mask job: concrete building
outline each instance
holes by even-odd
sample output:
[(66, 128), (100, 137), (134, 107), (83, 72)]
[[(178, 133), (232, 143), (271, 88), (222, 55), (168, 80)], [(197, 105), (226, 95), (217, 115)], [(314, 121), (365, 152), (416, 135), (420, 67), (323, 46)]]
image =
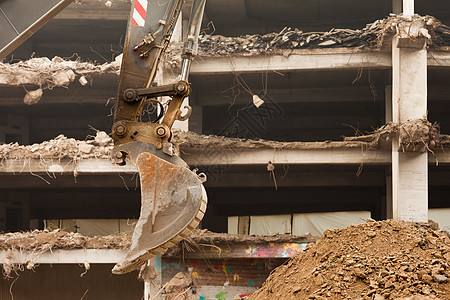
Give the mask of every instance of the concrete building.
[[(297, 235), (320, 234), (323, 230), (361, 222), (368, 217), (378, 220), (389, 218), (416, 222), (437, 221), (443, 229), (450, 225), (450, 204), (446, 196), (450, 190), (448, 142), (450, 104), (450, 29), (437, 23), (450, 24), (450, 5), (445, 1), (293, 1), (209, 0), (206, 9), (200, 55), (193, 64), (190, 78), (194, 92), (188, 99), (194, 111), (187, 124), (177, 124), (192, 133), (179, 133), (176, 138), (182, 158), (191, 166), (207, 173), (208, 209), (200, 227), (217, 233), (260, 234), (284, 233)], [(108, 157), (111, 141), (91, 138), (87, 143), (56, 136), (62, 135), (82, 141), (99, 131), (110, 132), (118, 68), (113, 59), (120, 54), (130, 3), (124, 0), (107, 1), (82, 0), (75, 2), (21, 46), (7, 59), (10, 63), (35, 57), (78, 59), (94, 64), (70, 64), (61, 59), (39, 60), (21, 66), (3, 65), (0, 75), (0, 141), (34, 146), (0, 145), (0, 230), (6, 232), (57, 227), (90, 235), (130, 231), (130, 222), (138, 217), (140, 197), (135, 168), (112, 165)], [(253, 292), (269, 272), (312, 240), (278, 240), (269, 251), (252, 239), (241, 241), (220, 257), (213, 250), (227, 242), (225, 237), (218, 237), (219, 243), (202, 247), (208, 259), (193, 252), (185, 257), (179, 253), (160, 258), (153, 262), (157, 275), (145, 287), (154, 297), (178, 270), (207, 275), (210, 266), (212, 275), (197, 278), (201, 287), (193, 299), (232, 299), (235, 295)], [(51, 291), (49, 298), (58, 298), (74, 281), (73, 299), (96, 297), (121, 298), (142, 297), (142, 285), (131, 274), (118, 279), (109, 275), (110, 266), (124, 253), (123, 249), (61, 250), (52, 254), (45, 253), (33, 259), (39, 265), (34, 274), (26, 270), (21, 277), (30, 276), (31, 280), (17, 282), (21, 291), (38, 291), (35, 280), (57, 280), (59, 288)], [(162, 64), (160, 82), (169, 82), (177, 76), (179, 67), (175, 42)], [(44, 90), (38, 104), (26, 105), (22, 100), (27, 93), (40, 87)], [(0, 257), (26, 264), (30, 257), (13, 255), (4, 250)], [(11, 280), (3, 280), (0, 299), (8, 299)], [(16, 290), (14, 299), (31, 297)], [(433, 124), (439, 122), (440, 133)], [(79, 274), (89, 269), (81, 279)], [(389, 17), (390, 13), (403, 15)]]

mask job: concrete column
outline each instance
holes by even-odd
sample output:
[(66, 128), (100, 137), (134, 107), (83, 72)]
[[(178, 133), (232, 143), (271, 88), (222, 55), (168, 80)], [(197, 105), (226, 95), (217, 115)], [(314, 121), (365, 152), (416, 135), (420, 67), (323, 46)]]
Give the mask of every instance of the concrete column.
[(162, 276), (161, 259), (161, 255), (158, 254), (158, 255), (150, 260), (149, 259), (148, 266), (149, 266), (153, 267), (156, 272), (156, 277), (150, 282), (144, 281), (144, 295), (143, 299), (146, 300), (158, 300), (163, 299), (162, 294), (161, 296), (162, 284)]
[(414, 0), (403, 0), (403, 15), (406, 16), (410, 16), (414, 15)]
[[(393, 72), (392, 83), (392, 118), (395, 123), (427, 117), (427, 51), (424, 49), (398, 48), (400, 37), (394, 37), (392, 45), (392, 68)], [(392, 144), (392, 195), (393, 217), (398, 220), (420, 222), (427, 222), (428, 218), (428, 158), (427, 153), (405, 152), (399, 151), (399, 147), (398, 140), (394, 140)]]
[[(391, 166), (391, 170), (387, 170), (386, 174), (386, 196), (385, 201), (384, 212), (386, 219), (393, 219), (393, 202), (392, 200), (393, 192)], [(392, 100), (392, 85), (385, 86), (385, 124), (392, 122), (392, 107), (393, 109)]]

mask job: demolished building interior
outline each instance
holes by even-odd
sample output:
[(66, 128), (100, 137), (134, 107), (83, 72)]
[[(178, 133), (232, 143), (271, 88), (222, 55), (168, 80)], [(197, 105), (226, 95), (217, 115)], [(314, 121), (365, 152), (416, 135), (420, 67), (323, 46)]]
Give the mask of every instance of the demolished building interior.
[[(190, 278), (178, 278), (180, 282), (195, 281), (196, 288), (189, 288), (193, 299), (229, 299), (256, 291), (275, 268), (316, 240), (326, 230), (363, 222), (368, 218), (379, 220), (392, 219), (415, 222), (436, 221), (443, 230), (450, 230), (450, 154), (450, 83), (450, 5), (444, 1), (413, 0), (415, 16), (403, 16), (401, 1), (305, 1), (207, 0), (199, 46), (199, 55), (193, 63), (190, 78), (193, 92), (188, 98), (193, 110), (189, 120), (177, 124), (173, 140), (180, 158), (207, 175), (208, 208), (200, 227), (189, 238), (152, 261), (153, 269), (140, 271), (148, 300), (185, 291), (171, 281), (178, 272), (190, 273)], [(78, 0), (65, 9), (0, 63), (0, 233), (0, 262), (5, 276), (0, 282), (0, 299), (25, 299), (45, 289), (47, 299), (60, 299), (62, 291), (69, 290), (73, 298), (141, 299), (144, 288), (134, 273), (118, 277), (109, 275), (111, 267), (125, 253), (134, 222), (139, 216), (140, 197), (137, 170), (133, 165), (121, 166), (112, 164), (110, 157), (113, 143), (109, 135), (120, 64), (124, 33), (131, 3), (126, 0)], [(177, 78), (181, 63), (179, 45), (187, 23), (183, 9), (181, 21), (171, 45), (162, 60), (159, 83), (167, 83)]]

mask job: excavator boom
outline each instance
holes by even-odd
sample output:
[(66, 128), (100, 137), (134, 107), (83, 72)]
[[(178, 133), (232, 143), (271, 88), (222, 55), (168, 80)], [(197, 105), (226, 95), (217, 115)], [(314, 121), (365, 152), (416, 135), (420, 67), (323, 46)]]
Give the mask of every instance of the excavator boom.
[[(198, 175), (190, 170), (186, 163), (174, 153), (173, 146), (170, 141), (172, 136), (171, 128), (176, 120), (186, 120), (190, 114), (182, 115), (180, 108), (184, 99), (191, 93), (190, 85), (187, 81), (191, 59), (196, 55), (198, 36), (206, 0), (194, 0), (191, 17), (183, 52), (183, 61), (180, 80), (172, 84), (155, 86), (154, 81), (160, 59), (169, 44), (177, 20), (181, 11), (184, 0), (171, 0), (162, 2), (157, 0), (134, 0), (129, 17), (114, 115), (114, 122), (112, 132), (115, 145), (111, 157), (119, 164), (133, 163), (138, 167), (141, 186), (141, 213), (133, 234), (131, 248), (126, 257), (114, 267), (112, 273), (123, 274), (141, 267), (147, 260), (177, 243), (197, 227), (206, 210), (207, 196), (202, 184), (207, 178), (202, 174)], [(163, 103), (160, 96), (171, 96), (170, 102)], [(152, 116), (145, 115), (149, 110), (154, 111)]]
[[(164, 251), (182, 239), (199, 224), (206, 210), (207, 196), (202, 184), (207, 178), (202, 174), (198, 175), (190, 170), (186, 163), (174, 153), (173, 146), (170, 141), (172, 136), (171, 128), (176, 120), (185, 121), (190, 115), (190, 106), (187, 114), (182, 115), (180, 107), (191, 90), (188, 78), (190, 63), (197, 52), (198, 38), (206, 0), (194, 0), (182, 56), (183, 60), (180, 80), (169, 85), (155, 86), (154, 81), (160, 59), (169, 44), (177, 20), (185, 0), (132, 0), (128, 23), (116, 100), (112, 133), (115, 145), (112, 154), (113, 161), (121, 165), (131, 163), (138, 167), (141, 185), (141, 212), (132, 239), (131, 249), (124, 259), (114, 267), (113, 273), (122, 274), (137, 269), (153, 256)], [(74, 0), (0, 0), (0, 23), (2, 30), (0, 37), (0, 61), (9, 54), (60, 11)], [(161, 96), (168, 96), (172, 99), (165, 103), (161, 100)]]

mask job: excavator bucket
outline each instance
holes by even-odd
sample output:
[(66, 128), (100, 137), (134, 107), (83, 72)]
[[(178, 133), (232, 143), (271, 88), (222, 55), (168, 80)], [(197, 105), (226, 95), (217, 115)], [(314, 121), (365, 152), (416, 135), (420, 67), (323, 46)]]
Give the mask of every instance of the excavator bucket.
[(113, 268), (112, 272), (116, 274), (123, 274), (139, 268), (151, 258), (171, 247), (183, 239), (194, 229), (198, 226), (206, 210), (207, 202), (206, 193), (199, 176), (185, 167), (170, 163), (148, 152), (142, 152), (137, 158), (136, 164), (139, 170), (141, 186), (141, 213), (133, 234), (131, 248), (126, 257)]

